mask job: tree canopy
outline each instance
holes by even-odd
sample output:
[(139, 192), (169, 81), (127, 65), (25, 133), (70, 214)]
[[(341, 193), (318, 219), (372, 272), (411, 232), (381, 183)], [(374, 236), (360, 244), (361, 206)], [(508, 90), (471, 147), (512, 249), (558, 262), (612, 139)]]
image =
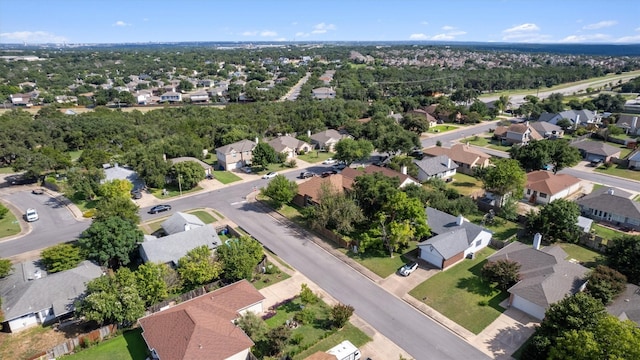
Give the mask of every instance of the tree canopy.
[(54, 273), (75, 268), (83, 259), (81, 255), (79, 246), (67, 243), (63, 243), (44, 249), (41, 254), (42, 261), (49, 273)]
[(509, 194), (515, 198), (519, 199), (522, 195), (525, 183), (526, 183), (526, 173), (520, 166), (519, 161), (512, 159), (500, 159), (493, 162), (494, 166), (486, 168), (482, 176), (485, 189), (501, 196)]
[(212, 256), (211, 250), (206, 246), (201, 246), (191, 250), (183, 257), (179, 259), (177, 271), (181, 279), (186, 290), (190, 290), (209, 283), (218, 278), (222, 272), (222, 267), (220, 263), (216, 261)]
[(116, 216), (112, 216), (103, 220), (97, 220), (93, 222), (89, 228), (82, 233), (78, 242), (81, 248), (88, 254), (89, 258), (96, 260), (99, 263), (114, 269), (127, 264), (131, 261), (131, 256), (138, 243), (143, 241), (143, 233), (131, 222)]
[(558, 241), (567, 242), (577, 242), (580, 232), (577, 223), (578, 218), (580, 215), (580, 208), (575, 202), (563, 199), (557, 199), (541, 207), (538, 212), (531, 210), (527, 215), (527, 220), (526, 227), (530, 234), (538, 232), (542, 235), (544, 240), (550, 243)]
[(231, 281), (236, 281), (242, 279), (252, 280), (255, 268), (265, 255), (261, 244), (254, 239), (248, 236), (242, 236), (239, 238), (230, 239), (216, 249), (217, 258), (222, 264), (223, 277)]
[(616, 238), (611, 241), (607, 247), (606, 252), (606, 262), (608, 266), (618, 271), (626, 276), (629, 282), (634, 283), (640, 282), (640, 263), (638, 260), (640, 257), (640, 236), (625, 235)]
[(335, 158), (339, 160), (344, 161), (348, 164), (350, 164), (354, 161), (363, 159), (368, 158), (373, 150), (373, 146), (371, 142), (365, 139), (356, 140), (349, 138), (344, 138), (336, 143), (335, 148), (336, 153)]
[(280, 208), (284, 204), (290, 202), (294, 198), (297, 193), (298, 189), (297, 183), (295, 181), (289, 180), (283, 175), (279, 174), (272, 178), (266, 187), (261, 190), (262, 194), (270, 198), (274, 204), (276, 208)]

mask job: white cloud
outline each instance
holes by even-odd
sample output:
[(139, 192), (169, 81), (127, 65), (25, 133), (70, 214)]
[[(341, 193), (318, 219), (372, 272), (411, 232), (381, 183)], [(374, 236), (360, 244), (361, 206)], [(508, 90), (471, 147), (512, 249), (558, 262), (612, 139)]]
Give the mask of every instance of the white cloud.
[(318, 24), (317, 24), (313, 27), (312, 34), (322, 34), (328, 32), (326, 31), (335, 30), (335, 28), (336, 28), (334, 24), (326, 24), (323, 22)]
[(600, 21), (600, 22), (587, 25), (584, 26), (583, 29), (588, 30), (592, 30), (604, 28), (613, 26), (617, 24), (617, 21), (612, 20), (608, 20), (606, 21)]
[(241, 34), (243, 36), (255, 36), (257, 35), (257, 31), (246, 31)]
[(450, 31), (455, 29), (455, 27), (447, 25), (446, 25), (441, 28), (441, 29), (445, 31)]
[(540, 42), (549, 41), (551, 37), (548, 35), (540, 34), (540, 28), (536, 24), (532, 23), (523, 23), (506, 29), (502, 31), (502, 41), (527, 42)]
[[(633, 35), (629, 36), (626, 36), (619, 38), (614, 41), (617, 43), (636, 43), (640, 42), (640, 35)], [(635, 30), (640, 31), (640, 27), (639, 29), (637, 29)]]
[(602, 41), (609, 40), (611, 37), (605, 34), (582, 34), (580, 35), (571, 35), (564, 38), (558, 41), (564, 43), (582, 43), (587, 42)]
[(274, 37), (278, 35), (277, 32), (268, 30), (267, 30), (260, 32), (260, 36), (265, 37)]
[(309, 33), (301, 32), (297, 32), (295, 35), (295, 37), (308, 37), (310, 34)]
[(281, 37), (279, 38), (274, 39), (274, 41), (287, 41), (287, 38)]
[(423, 21), (419, 24), (423, 25), (427, 25), (430, 24), (426, 21)]
[(16, 32), (0, 33), (0, 42), (9, 43), (19, 42), (34, 43), (59, 43), (68, 42), (68, 39), (66, 37), (53, 34), (48, 32), (42, 31), (18, 31)]
[(432, 37), (431, 40), (453, 40), (455, 37), (448, 34), (437, 34)]
[(640, 31), (640, 27), (639, 27), (634, 30), (636, 31)]
[(517, 25), (513, 27), (503, 30), (503, 33), (508, 34), (515, 33), (530, 32), (539, 31), (540, 29), (536, 24), (530, 23), (526, 23), (518, 25)]
[(439, 41), (454, 40), (458, 36), (465, 35), (467, 32), (458, 30), (456, 31), (451, 31), (444, 33), (438, 34), (433, 36), (429, 36), (425, 34), (421, 33), (415, 33), (410, 35), (409, 38), (411, 40), (430, 40)]
[(131, 24), (125, 22), (120, 20), (116, 21), (113, 25), (112, 23), (112, 26), (116, 26), (121, 27), (131, 26)]
[(414, 33), (416, 34), (411, 34), (409, 37), (409, 39), (416, 40), (426, 40), (430, 38), (426, 35), (422, 33)]

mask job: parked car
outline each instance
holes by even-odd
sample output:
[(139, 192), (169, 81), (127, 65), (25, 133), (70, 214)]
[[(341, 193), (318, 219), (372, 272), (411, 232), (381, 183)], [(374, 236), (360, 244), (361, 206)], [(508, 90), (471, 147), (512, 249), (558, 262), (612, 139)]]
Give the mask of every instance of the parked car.
[(133, 190), (131, 191), (131, 195), (133, 199), (137, 200), (142, 198), (142, 193), (140, 189), (136, 189), (138, 190)]
[(337, 163), (339, 164), (335, 164), (334, 163), (333, 168), (337, 170), (342, 170), (346, 168), (347, 166), (346, 164), (342, 163)]
[(315, 176), (315, 174), (311, 172), (307, 171), (303, 172), (301, 172), (299, 176), (300, 179), (304, 179), (309, 178)]
[(322, 163), (326, 165), (333, 164), (334, 164), (338, 161), (332, 158), (327, 158), (329, 159), (324, 160)]
[(12, 185), (24, 185), (33, 184), (38, 182), (38, 178), (36, 177), (26, 177), (23, 175), (10, 175), (5, 178), (8, 183)]
[(399, 269), (399, 274), (403, 276), (408, 276), (418, 268), (418, 266), (417, 262), (411, 262), (406, 264)]
[(45, 191), (41, 188), (37, 188), (32, 190), (32, 194), (38, 195), (42, 195), (44, 192)]
[(603, 159), (595, 159), (590, 161), (590, 165), (593, 167), (597, 167), (603, 163)]
[(165, 204), (163, 205), (157, 205), (151, 208), (149, 211), (150, 214), (155, 214), (171, 210), (171, 205), (167, 205)]
[(326, 171), (321, 174), (321, 177), (325, 178), (326, 177), (330, 176), (334, 174), (337, 174), (337, 171), (336, 170), (332, 170), (330, 171)]
[(270, 172), (262, 176), (263, 179), (269, 179), (273, 178), (279, 174), (276, 172)]
[(252, 171), (251, 167), (245, 166), (247, 167), (243, 167), (242, 170), (244, 172), (248, 174), (253, 172)]
[(27, 221), (30, 222), (37, 221), (39, 218), (38, 214), (36, 210), (32, 208), (30, 208), (26, 210), (26, 212), (25, 216)]

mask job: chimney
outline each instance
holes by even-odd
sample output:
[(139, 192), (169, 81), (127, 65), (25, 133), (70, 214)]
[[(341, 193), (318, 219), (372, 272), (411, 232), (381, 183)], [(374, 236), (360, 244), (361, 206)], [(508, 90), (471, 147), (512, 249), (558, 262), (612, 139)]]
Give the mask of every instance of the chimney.
[(613, 188), (610, 188), (607, 190), (607, 194), (610, 195), (614, 195), (614, 190)]
[(447, 168), (450, 169), (452, 168), (452, 160), (449, 158), (447, 158)]
[(637, 130), (637, 126), (638, 118), (639, 117), (635, 116), (632, 118), (631, 127), (633, 131)]
[(402, 167), (401, 165), (401, 172), (403, 175), (407, 175), (407, 166), (403, 165)]
[(256, 145), (259, 141), (259, 139), (256, 135), (255, 140)]
[(460, 226), (462, 225), (464, 221), (464, 217), (462, 215), (458, 215), (457, 220), (456, 218), (456, 223), (459, 227)]
[(311, 131), (309, 130), (307, 130), (307, 135), (310, 139), (311, 135)]
[(575, 125), (574, 130), (577, 129), (580, 122), (580, 115), (578, 115), (580, 114), (576, 115)]
[(529, 125), (529, 121), (528, 120), (525, 122), (525, 125), (528, 129)]
[(540, 248), (542, 236), (540, 233), (537, 233), (534, 235), (533, 244), (534, 249), (539, 250), (540, 250)]
[(184, 231), (188, 231), (192, 229), (191, 228), (190, 224), (184, 224)]

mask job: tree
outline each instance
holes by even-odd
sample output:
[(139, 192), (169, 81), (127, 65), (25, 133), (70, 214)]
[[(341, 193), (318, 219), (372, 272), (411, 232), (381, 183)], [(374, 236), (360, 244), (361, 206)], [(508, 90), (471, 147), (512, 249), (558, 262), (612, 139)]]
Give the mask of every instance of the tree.
[(10, 274), (13, 269), (13, 266), (10, 260), (6, 259), (0, 259), (0, 278), (6, 277), (6, 276)]
[(398, 191), (399, 181), (398, 177), (389, 177), (377, 172), (372, 174), (366, 174), (356, 177), (354, 187), (355, 197), (367, 218), (371, 220), (379, 212), (383, 205), (387, 203), (389, 198)]
[(265, 336), (269, 329), (265, 321), (254, 313), (250, 311), (246, 311), (236, 322), (236, 325), (240, 327), (254, 342), (257, 342), (265, 339)]
[(182, 79), (179, 84), (178, 89), (182, 91), (189, 91), (193, 90), (194, 86), (191, 82), (185, 79)]
[(331, 318), (333, 326), (337, 328), (341, 328), (348, 322), (354, 311), (354, 309), (351, 305), (347, 305), (339, 303), (331, 307)]
[(356, 140), (349, 138), (344, 138), (336, 143), (335, 148), (336, 153), (335, 158), (339, 160), (344, 161), (348, 164), (350, 164), (354, 161), (363, 159), (369, 157), (372, 151), (374, 150), (373, 145), (369, 140), (363, 139)]
[(80, 253), (80, 249), (78, 246), (67, 243), (63, 243), (48, 248), (42, 251), (41, 255), (42, 261), (49, 273), (54, 273), (75, 268), (83, 259)]
[(80, 246), (87, 254), (89, 258), (95, 260), (102, 265), (108, 266), (113, 269), (129, 264), (131, 255), (138, 243), (143, 241), (143, 233), (131, 222), (118, 217), (110, 217), (103, 220), (94, 221), (89, 228), (82, 233), (78, 242)]
[(285, 325), (281, 325), (268, 331), (265, 337), (266, 341), (268, 345), (268, 351), (270, 355), (277, 355), (283, 351), (291, 336), (291, 329)]
[(214, 260), (212, 256), (211, 251), (208, 247), (204, 245), (191, 250), (183, 257), (179, 259), (177, 271), (186, 289), (190, 290), (202, 285), (208, 284), (219, 277), (222, 271), (222, 267), (220, 263)]
[(559, 121), (555, 124), (560, 127), (565, 131), (573, 126), (573, 125), (569, 119), (563, 118), (559, 120), (557, 120)]
[(531, 234), (539, 232), (547, 242), (552, 243), (557, 241), (570, 242), (577, 242), (579, 235), (579, 229), (577, 225), (578, 216), (580, 216), (580, 208), (575, 202), (562, 199), (557, 199), (543, 206), (538, 213), (532, 210), (527, 215), (527, 221), (526, 228)]
[(549, 164), (553, 165), (554, 173), (566, 167), (570, 167), (576, 165), (582, 158), (578, 149), (569, 145), (567, 141), (557, 141), (541, 140), (531, 142), (526, 146), (513, 146), (509, 151), (511, 158), (518, 160), (523, 168), (529, 170), (535, 170), (544, 169)]
[(429, 122), (426, 116), (419, 115), (410, 113), (405, 115), (402, 120), (401, 124), (403, 128), (409, 131), (414, 132), (419, 135), (425, 132), (429, 129)]
[(604, 265), (599, 265), (590, 272), (587, 278), (587, 285), (586, 290), (593, 297), (602, 301), (604, 305), (608, 305), (614, 299), (626, 289), (627, 278), (619, 272)]
[(272, 179), (265, 188), (261, 190), (262, 195), (269, 197), (273, 201), (275, 208), (280, 208), (284, 204), (290, 202), (294, 198), (297, 193), (298, 189), (296, 181), (289, 180), (283, 175), (279, 174)]
[(505, 195), (512, 196), (516, 198), (521, 198), (526, 180), (526, 175), (524, 171), (517, 160), (511, 159), (500, 159), (493, 162), (495, 166), (486, 168), (483, 174), (482, 179), (485, 189), (499, 195), (502, 199), (498, 205), (503, 205)]
[(498, 109), (500, 114), (501, 114), (511, 106), (510, 97), (507, 95), (501, 95), (498, 100), (495, 101), (494, 106)]
[(9, 211), (9, 209), (2, 204), (0, 204), (0, 219), (3, 219)]
[(519, 271), (521, 266), (518, 262), (507, 259), (498, 259), (500, 260), (487, 262), (483, 267), (481, 272), (483, 277), (484, 278), (491, 282), (496, 282), (501, 289), (505, 290), (520, 280)]
[(97, 202), (95, 220), (102, 221), (112, 217), (118, 217), (137, 225), (140, 221), (139, 212), (139, 206), (133, 202), (127, 197), (117, 197), (103, 197)]
[(620, 237), (613, 239), (609, 243), (606, 249), (606, 261), (607, 265), (625, 275), (630, 283), (640, 283), (640, 263), (637, 258), (640, 258), (640, 236), (625, 235)]
[(129, 199), (131, 190), (133, 189), (133, 184), (129, 180), (119, 179), (115, 179), (104, 182), (99, 189), (99, 194), (103, 197), (112, 199), (118, 197), (122, 198)]
[(276, 162), (277, 158), (277, 154), (272, 146), (265, 142), (259, 142), (253, 150), (252, 155), (252, 164), (265, 168), (268, 164)]
[(136, 278), (133, 272), (126, 267), (122, 267), (113, 275), (102, 276), (91, 281), (87, 284), (87, 290), (84, 297), (76, 304), (76, 313), (81, 316), (90, 321), (95, 321), (102, 324), (107, 323), (113, 323), (127, 326), (133, 323), (144, 314), (145, 309), (144, 302), (140, 296), (136, 284)]
[(173, 164), (169, 171), (169, 176), (172, 180), (174, 185), (179, 184), (182, 189), (189, 190), (195, 187), (200, 181), (204, 179), (205, 175), (204, 171), (201, 165), (193, 161), (186, 161), (184, 162), (180, 162)]
[(335, 230), (337, 233), (345, 235), (353, 231), (357, 225), (365, 220), (362, 210), (355, 201), (352, 196), (333, 188), (327, 184), (322, 184), (319, 194), (318, 199), (311, 199), (317, 203), (313, 206), (308, 206), (303, 208), (302, 212), (310, 227), (314, 229), (325, 229)]
[(312, 304), (316, 304), (319, 300), (319, 297), (310, 289), (306, 283), (302, 283), (304, 284), (301, 284), (301, 289), (299, 295), (300, 298), (302, 303), (306, 305)]
[(251, 280), (253, 277), (254, 269), (264, 257), (264, 252), (261, 244), (254, 239), (248, 236), (242, 236), (239, 238), (227, 241), (216, 249), (217, 258), (222, 264), (222, 268), (225, 279), (232, 281), (243, 279)]
[(169, 271), (167, 264), (157, 264), (152, 262), (148, 262), (138, 267), (139, 268), (135, 271), (136, 285), (140, 297), (144, 302), (146, 306), (150, 306), (159, 302), (167, 298), (169, 294), (169, 289), (165, 279)]

